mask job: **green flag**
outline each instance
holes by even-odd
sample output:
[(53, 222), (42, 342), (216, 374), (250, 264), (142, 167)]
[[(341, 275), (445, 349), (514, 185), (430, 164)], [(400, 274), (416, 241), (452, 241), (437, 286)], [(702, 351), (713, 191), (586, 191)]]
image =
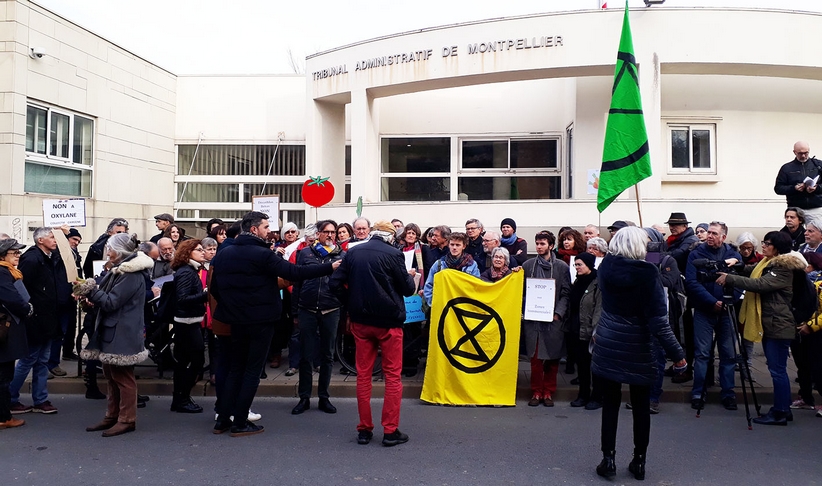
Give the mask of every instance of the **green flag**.
[(598, 188), (597, 209), (602, 212), (626, 189), (652, 175), (648, 142), (642, 109), (636, 60), (634, 56), (627, 1), (626, 2), (623, 24), (612, 91), (612, 97), (606, 129), (602, 163)]

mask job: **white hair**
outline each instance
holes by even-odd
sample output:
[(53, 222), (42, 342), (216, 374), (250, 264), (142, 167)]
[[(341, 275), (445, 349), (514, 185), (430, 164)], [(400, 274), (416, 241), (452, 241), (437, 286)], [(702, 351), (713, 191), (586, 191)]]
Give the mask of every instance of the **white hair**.
[(120, 262), (132, 254), (137, 250), (137, 241), (135, 237), (126, 233), (117, 233), (109, 238), (106, 245), (109, 248), (117, 254), (116, 262)]
[[(745, 243), (752, 243), (755, 249), (759, 245), (758, 241), (751, 232), (742, 232), (736, 240), (737, 247), (738, 247)], [(814, 225), (818, 230), (819, 226)]]
[(608, 253), (608, 244), (603, 238), (599, 237), (593, 237), (587, 242), (586, 247), (587, 248), (593, 247), (600, 252), (604, 254)]
[(492, 259), (498, 253), (502, 254), (504, 257), (506, 262), (505, 265), (508, 266), (510, 265), (510, 255), (509, 251), (505, 248), (501, 247), (496, 247), (492, 250), (491, 255)]
[(39, 239), (48, 237), (52, 233), (52, 229), (47, 227), (39, 227), (34, 230), (33, 235), (33, 239), (36, 243)]
[(813, 226), (818, 231), (822, 231), (822, 223), (820, 223), (818, 219), (810, 217), (806, 217), (805, 226), (806, 228), (810, 226)]
[(644, 260), (647, 253), (647, 244), (649, 240), (647, 233), (642, 228), (629, 226), (618, 230), (612, 237), (609, 245), (609, 249), (612, 254), (617, 255), (636, 260)]

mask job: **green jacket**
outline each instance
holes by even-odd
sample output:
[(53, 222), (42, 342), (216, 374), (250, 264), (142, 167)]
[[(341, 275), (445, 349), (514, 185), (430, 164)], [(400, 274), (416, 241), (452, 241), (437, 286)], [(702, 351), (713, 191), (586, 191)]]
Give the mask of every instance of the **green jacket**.
[[(759, 293), (761, 300), (763, 337), (773, 339), (794, 339), (796, 332), (796, 326), (791, 309), (793, 273), (795, 269), (804, 271), (805, 263), (791, 253), (774, 257), (767, 265), (763, 271), (761, 277), (755, 279), (734, 275), (727, 275), (726, 283), (747, 291)], [(751, 265), (746, 271), (753, 270)]]
[(598, 282), (595, 278), (588, 286), (580, 302), (579, 316), (580, 322), (580, 333), (579, 338), (583, 341), (590, 341), (594, 330), (599, 322), (601, 313), (601, 295), (598, 286)]

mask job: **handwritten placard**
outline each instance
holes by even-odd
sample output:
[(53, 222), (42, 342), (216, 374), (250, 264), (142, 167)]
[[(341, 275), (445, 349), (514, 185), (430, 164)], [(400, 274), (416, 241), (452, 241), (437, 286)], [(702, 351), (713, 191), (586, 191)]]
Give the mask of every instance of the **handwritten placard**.
[(556, 283), (554, 279), (548, 279), (526, 278), (525, 306), (524, 319), (545, 322), (553, 322), (555, 303), (555, 289)]
[(405, 297), (406, 323), (420, 322), (425, 320), (425, 314), (422, 307), (423, 302), (422, 297), (417, 294), (415, 294), (409, 297)]
[(267, 195), (265, 196), (252, 196), (252, 210), (261, 212), (267, 214), (269, 218), (270, 231), (279, 231), (279, 204), (280, 200), (279, 195)]

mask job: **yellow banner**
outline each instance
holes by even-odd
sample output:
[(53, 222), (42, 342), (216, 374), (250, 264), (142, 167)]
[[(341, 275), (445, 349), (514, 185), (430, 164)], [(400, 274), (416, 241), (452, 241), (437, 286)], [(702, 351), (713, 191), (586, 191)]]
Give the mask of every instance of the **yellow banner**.
[(421, 399), (432, 403), (456, 405), (515, 405), (522, 306), (523, 272), (517, 272), (493, 284), (456, 270), (446, 269), (435, 274), (427, 362)]

